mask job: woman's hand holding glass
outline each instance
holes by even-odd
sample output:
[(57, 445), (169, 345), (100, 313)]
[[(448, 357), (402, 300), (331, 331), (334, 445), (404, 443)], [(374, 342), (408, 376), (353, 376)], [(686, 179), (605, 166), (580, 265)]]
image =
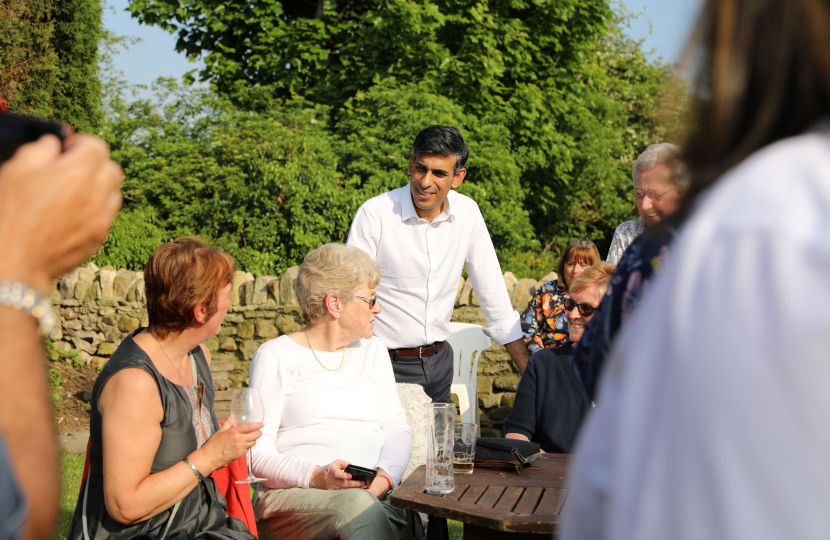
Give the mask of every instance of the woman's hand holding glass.
[(249, 450), (262, 435), (261, 429), (265, 424), (261, 422), (253, 422), (235, 425), (233, 413), (225, 421), (220, 429), (211, 436), (201, 449), (197, 450), (194, 454), (203, 453), (203, 459), (209, 460), (209, 470), (216, 470), (246, 455)]

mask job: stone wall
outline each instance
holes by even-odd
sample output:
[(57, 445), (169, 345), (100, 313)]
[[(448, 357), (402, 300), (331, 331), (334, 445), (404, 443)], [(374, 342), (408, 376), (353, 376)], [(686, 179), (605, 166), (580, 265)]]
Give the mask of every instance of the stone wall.
[[(76, 269), (54, 284), (51, 298), (60, 322), (50, 336), (59, 348), (78, 350), (81, 361), (98, 367), (103, 366), (123, 339), (133, 330), (148, 323), (145, 302), (143, 273), (108, 267), (99, 268), (92, 264)], [(265, 341), (303, 328), (302, 317), (294, 289), (298, 268), (293, 266), (281, 276), (254, 277), (251, 273), (236, 272), (233, 279), (232, 304), (218, 336), (205, 342), (212, 355), (211, 369), (216, 393), (216, 411), (221, 421), (229, 410), (232, 388), (247, 386), (251, 360), (258, 347)], [(478, 372), (478, 391), (481, 431), (482, 436), (501, 436), (504, 428), (503, 421), (512, 408), (519, 376), (505, 348), (494, 344), (481, 355)], [(486, 324), (472, 284), (462, 278), (459, 284), (453, 321)], [(539, 284), (556, 277), (553, 273), (538, 281), (527, 279), (517, 280), (509, 271), (504, 278), (514, 308), (522, 312)]]

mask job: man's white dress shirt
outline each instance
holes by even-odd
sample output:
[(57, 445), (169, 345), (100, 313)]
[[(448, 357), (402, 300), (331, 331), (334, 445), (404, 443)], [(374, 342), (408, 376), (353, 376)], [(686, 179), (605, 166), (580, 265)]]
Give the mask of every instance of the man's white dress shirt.
[(655, 279), (613, 347), (601, 377), (595, 412), (585, 424), (571, 466), (561, 539), (566, 540), (827, 539), (830, 535), (830, 232), (830, 134), (819, 132), (783, 140), (760, 150), (719, 180), (701, 199), (673, 245), (670, 260), (662, 274)]
[(520, 339), (522, 334), (518, 313), (512, 308), (497, 256), (480, 210), (473, 200), (452, 190), (448, 193), (442, 213), (431, 223), (417, 216), (408, 185), (370, 199), (359, 208), (352, 223), (347, 244), (363, 249), (377, 261), (383, 275), (376, 290), (382, 312), (376, 317), (374, 333), (391, 349), (417, 347), (445, 340), (452, 334), (450, 323), (463, 267), (467, 269), (494, 340), (501, 345)]

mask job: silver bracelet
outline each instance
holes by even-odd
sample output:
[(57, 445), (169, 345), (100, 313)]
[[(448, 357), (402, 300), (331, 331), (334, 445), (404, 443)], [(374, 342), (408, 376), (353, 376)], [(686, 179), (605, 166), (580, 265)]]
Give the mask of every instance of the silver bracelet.
[(39, 294), (37, 290), (30, 286), (21, 282), (9, 280), (0, 280), (0, 305), (22, 310), (34, 317), (38, 324), (38, 333), (42, 336), (50, 335), (57, 321), (50, 301)]
[(205, 479), (204, 475), (200, 472), (196, 466), (189, 460), (189, 457), (185, 457), (183, 461), (191, 468), (193, 472), (197, 479), (200, 483), (204, 481)]

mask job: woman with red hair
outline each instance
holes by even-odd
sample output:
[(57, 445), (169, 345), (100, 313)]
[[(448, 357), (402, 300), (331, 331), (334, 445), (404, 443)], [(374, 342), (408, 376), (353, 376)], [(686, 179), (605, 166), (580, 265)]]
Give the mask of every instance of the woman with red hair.
[(145, 538), (197, 538), (253, 540), (253, 536), (241, 521), (228, 517), (224, 498), (218, 495), (211, 473), (246, 454), (260, 434), (261, 423), (235, 425), (227, 420), (221, 430), (213, 410), (214, 392), (209, 368), (210, 354), (202, 342), (218, 333), (230, 305), (231, 283), (236, 264), (231, 257), (195, 238), (185, 238), (159, 246), (147, 263), (144, 276), (149, 324), (126, 337), (97, 379), (91, 396), (89, 470), (79, 498), (69, 535), (71, 540)]

